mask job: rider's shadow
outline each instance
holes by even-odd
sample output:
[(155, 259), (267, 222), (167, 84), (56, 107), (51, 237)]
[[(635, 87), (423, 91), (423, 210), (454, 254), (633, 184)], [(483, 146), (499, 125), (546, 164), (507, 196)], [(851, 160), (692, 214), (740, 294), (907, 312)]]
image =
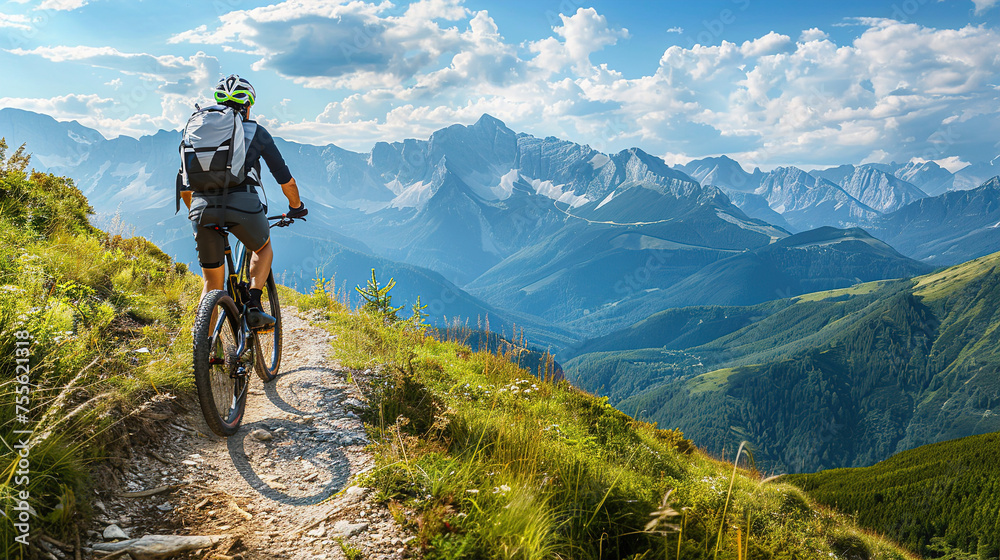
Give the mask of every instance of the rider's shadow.
[[(303, 426), (294, 422), (278, 419), (265, 419), (242, 426), (238, 433), (228, 438), (227, 445), (232, 462), (236, 469), (251, 487), (264, 496), (277, 502), (291, 505), (302, 506), (318, 504), (343, 489), (351, 474), (349, 461), (336, 441), (319, 441), (299, 433), (303, 430)], [(317, 492), (308, 496), (292, 496), (269, 485), (257, 474), (246, 453), (245, 441), (252, 431), (258, 428), (273, 430), (284, 427), (283, 434), (295, 434), (300, 438), (297, 446), (284, 448), (289, 454), (293, 453), (303, 459), (311, 459), (311, 463), (318, 468), (325, 468), (332, 478)], [(272, 441), (263, 444), (273, 449), (276, 442)], [(286, 460), (291, 463), (297, 461)], [(276, 469), (280, 470), (280, 463)]]
[[(302, 371), (335, 374), (340, 372), (326, 367), (303, 366), (283, 373), (273, 382), (264, 385), (264, 392), (270, 402), (276, 407), (284, 412), (300, 416), (315, 415), (319, 410), (308, 411), (302, 410), (292, 405), (281, 396), (279, 389), (293, 392), (299, 389), (306, 390), (312, 390), (318, 386), (312, 382), (306, 382), (298, 383), (292, 378), (292, 374)], [(323, 387), (321, 391), (325, 393), (324, 401), (343, 401), (344, 390)], [(319, 406), (318, 402), (313, 404)]]

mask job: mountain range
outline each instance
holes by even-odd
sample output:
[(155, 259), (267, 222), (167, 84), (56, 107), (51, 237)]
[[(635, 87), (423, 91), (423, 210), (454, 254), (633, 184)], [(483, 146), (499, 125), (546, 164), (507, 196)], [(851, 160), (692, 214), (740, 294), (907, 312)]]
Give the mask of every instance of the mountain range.
[[(736, 161), (722, 155), (674, 167), (636, 147), (609, 155), (570, 141), (515, 132), (486, 114), (477, 123), (442, 128), (427, 139), (377, 143), (368, 153), (276, 140), (311, 209), (308, 222), (277, 234), (275, 268), (286, 283), (306, 290), (315, 276), (334, 278), (338, 288), (364, 283), (372, 267), (396, 277), (400, 303), (410, 303), (421, 294), (437, 319), (491, 317), (494, 325), (521, 325), (539, 342), (558, 348), (629, 325), (663, 309), (687, 305), (748, 305), (819, 289), (843, 288), (860, 281), (910, 276), (928, 271), (925, 264), (946, 265), (981, 255), (1000, 241), (991, 211), (998, 189), (988, 186), (931, 197), (903, 176), (935, 189), (964, 187), (984, 166), (953, 174), (933, 164), (843, 166), (811, 173), (792, 167), (748, 173)], [(73, 178), (92, 202), (96, 222), (146, 236), (180, 260), (196, 265), (190, 227), (183, 214), (172, 215), (178, 132), (164, 131), (146, 137), (108, 139), (78, 124), (20, 110), (1, 109), (0, 134), (13, 144), (26, 143), (37, 168)], [(272, 208), (285, 203), (274, 188), (267, 188)]]
[(924, 198), (897, 211), (880, 217), (868, 227), (872, 233), (908, 255), (934, 265), (951, 265), (1000, 250), (1000, 179), (994, 177), (975, 189), (951, 191), (935, 197)]

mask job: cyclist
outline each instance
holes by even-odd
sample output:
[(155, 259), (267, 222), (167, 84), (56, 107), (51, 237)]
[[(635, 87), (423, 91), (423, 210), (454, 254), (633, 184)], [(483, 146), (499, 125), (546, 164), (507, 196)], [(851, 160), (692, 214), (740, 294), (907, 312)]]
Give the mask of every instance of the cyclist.
[[(246, 148), (246, 179), (243, 183), (230, 187), (227, 195), (207, 195), (189, 190), (182, 190), (181, 195), (189, 210), (204, 280), (202, 298), (210, 291), (224, 289), (225, 279), (224, 258), (224, 238), (220, 228), (225, 227), (253, 252), (250, 265), (250, 302), (245, 316), (249, 327), (255, 329), (265, 329), (275, 324), (275, 318), (263, 312), (261, 305), (262, 290), (270, 271), (273, 255), (265, 206), (261, 202), (256, 190), (261, 184), (260, 158), (264, 159), (271, 174), (280, 186), (289, 203), (288, 217), (299, 218), (306, 216), (308, 212), (300, 198), (296, 183), (269, 133), (260, 125), (250, 119), (250, 109), (255, 101), (255, 90), (247, 80), (234, 74), (220, 80), (214, 91), (214, 98), (218, 104), (228, 106), (239, 112), (242, 118)], [(226, 209), (222, 207), (224, 197)]]

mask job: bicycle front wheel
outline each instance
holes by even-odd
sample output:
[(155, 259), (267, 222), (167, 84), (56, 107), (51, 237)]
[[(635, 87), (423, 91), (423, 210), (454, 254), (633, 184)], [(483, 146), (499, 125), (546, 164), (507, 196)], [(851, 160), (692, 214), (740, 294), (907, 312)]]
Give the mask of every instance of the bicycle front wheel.
[(262, 290), (261, 305), (263, 311), (276, 319), (273, 329), (266, 331), (257, 331), (255, 335), (256, 341), (257, 359), (255, 365), (255, 370), (260, 378), (266, 383), (274, 380), (278, 373), (281, 358), (282, 336), (283, 331), (278, 296), (276, 284), (273, 277), (273, 273), (269, 273), (266, 283)]
[(214, 290), (205, 296), (199, 307), (194, 328), (194, 374), (202, 411), (209, 428), (218, 435), (225, 437), (237, 432), (243, 418), (247, 394), (247, 380), (245, 375), (239, 375), (239, 313), (233, 300), (224, 290)]

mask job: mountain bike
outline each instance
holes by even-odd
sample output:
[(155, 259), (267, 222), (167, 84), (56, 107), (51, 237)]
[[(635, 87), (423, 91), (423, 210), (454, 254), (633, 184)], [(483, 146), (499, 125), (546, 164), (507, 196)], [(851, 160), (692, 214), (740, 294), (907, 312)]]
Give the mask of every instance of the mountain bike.
[[(277, 290), (272, 271), (268, 275), (261, 299), (261, 309), (276, 319), (275, 325), (264, 330), (250, 330), (244, 316), (250, 297), (250, 260), (253, 253), (237, 240), (235, 249), (230, 248), (227, 228), (218, 228), (225, 240), (225, 256), (228, 273), (225, 290), (212, 290), (200, 302), (193, 331), (194, 340), (193, 349), (194, 375), (202, 412), (209, 427), (217, 435), (225, 437), (237, 432), (242, 421), (246, 404), (250, 369), (254, 370), (265, 384), (277, 378), (281, 358), (282, 326)], [(295, 219), (282, 215), (268, 217), (271, 228), (291, 225)], [(234, 251), (237, 256), (235, 264), (233, 257)]]

